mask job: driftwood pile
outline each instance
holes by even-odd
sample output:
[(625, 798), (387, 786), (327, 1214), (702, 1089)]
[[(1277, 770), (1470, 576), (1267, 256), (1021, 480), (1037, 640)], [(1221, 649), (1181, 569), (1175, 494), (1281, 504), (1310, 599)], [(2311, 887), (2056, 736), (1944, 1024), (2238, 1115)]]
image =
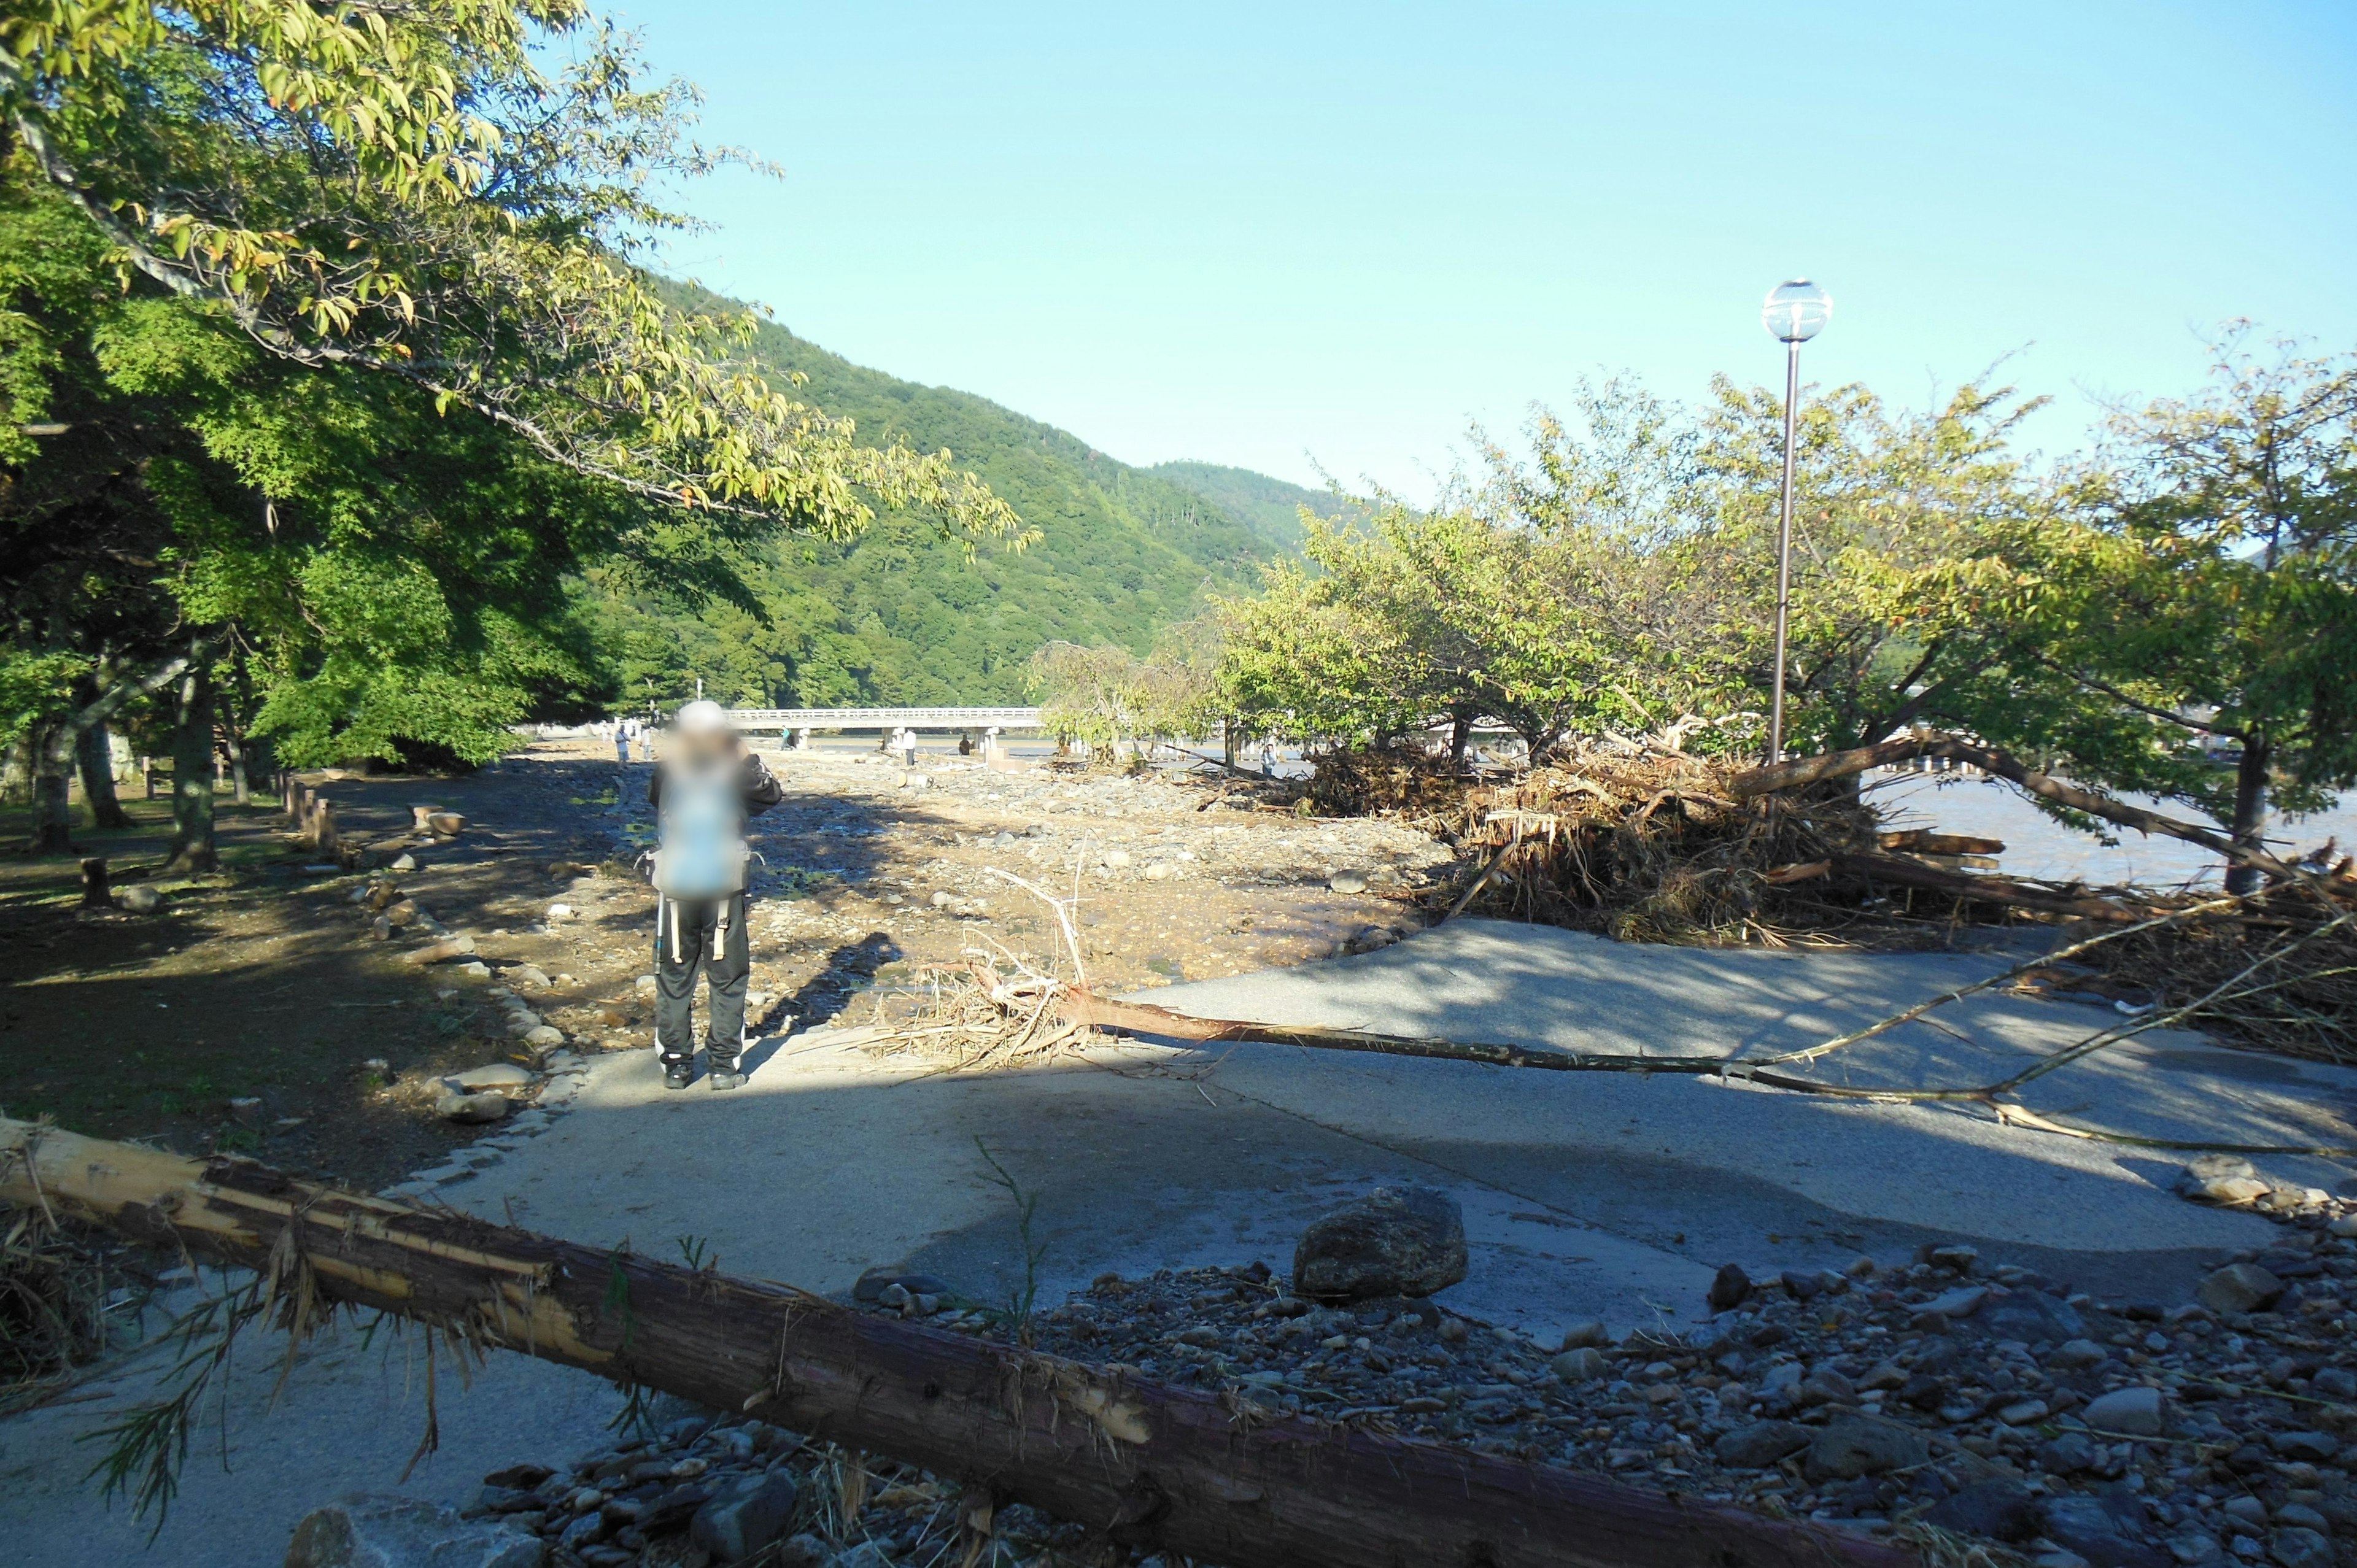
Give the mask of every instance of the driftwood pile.
[[(1920, 732), (1878, 745), (1763, 767), (1684, 751), (1674, 736), (1592, 744), (1512, 777), (1478, 777), (1416, 750), (1388, 750), (1322, 758), (1308, 797), (1319, 811), (1399, 816), (1468, 850), (1464, 875), (1436, 896), (1434, 914), (1476, 912), (1595, 931), (1622, 940), (1706, 944), (1904, 940), (1963, 924), (2013, 920), (2145, 929), (2103, 950), (2100, 975), (2115, 989), (2237, 1042), (2337, 1060), (2357, 1056), (2357, 868), (2348, 857), (2295, 865), (2216, 832), (2039, 774), (2003, 752), (1937, 732)], [(1866, 771), (1925, 757), (1974, 766), (2063, 812), (2190, 843), (2264, 873), (2263, 890), (2226, 904), (2181, 889), (2098, 887), (1995, 875), (2001, 843), (1917, 830), (1892, 832), (1856, 787)]]

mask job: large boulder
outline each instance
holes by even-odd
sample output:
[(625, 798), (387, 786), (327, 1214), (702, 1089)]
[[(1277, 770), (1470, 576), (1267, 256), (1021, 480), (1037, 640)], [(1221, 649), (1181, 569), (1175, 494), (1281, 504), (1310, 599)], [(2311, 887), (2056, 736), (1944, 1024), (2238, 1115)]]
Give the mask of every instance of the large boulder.
[(1465, 1279), (1469, 1263), (1460, 1205), (1447, 1194), (1428, 1187), (1383, 1188), (1324, 1213), (1310, 1224), (1297, 1246), (1293, 1269), (1294, 1293), (1313, 1299), (1351, 1300), (1386, 1295), (1426, 1296)]
[(467, 1520), (452, 1509), (398, 1496), (355, 1493), (305, 1516), (296, 1527), (284, 1568), (544, 1568), (546, 1547), (537, 1536), (490, 1520)]

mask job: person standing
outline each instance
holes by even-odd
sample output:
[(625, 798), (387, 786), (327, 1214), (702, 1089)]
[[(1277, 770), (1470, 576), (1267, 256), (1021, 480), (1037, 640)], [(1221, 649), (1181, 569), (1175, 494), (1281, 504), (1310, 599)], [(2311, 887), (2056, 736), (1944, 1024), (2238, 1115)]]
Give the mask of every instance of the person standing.
[(683, 705), (675, 720), (675, 746), (651, 779), (648, 798), (657, 815), (659, 836), (653, 862), (657, 903), (655, 1033), (666, 1089), (683, 1090), (692, 1080), (695, 1045), (693, 1030), (694, 993), (699, 969), (708, 980), (706, 1052), (709, 1087), (719, 1091), (742, 1086), (746, 986), (749, 973), (746, 822), (781, 799), (781, 787), (756, 756), (745, 750), (718, 703), (700, 699)]
[(608, 725), (617, 757), (618, 765), (627, 765), (630, 759), (629, 751), (630, 743), (628, 721), (618, 717)]

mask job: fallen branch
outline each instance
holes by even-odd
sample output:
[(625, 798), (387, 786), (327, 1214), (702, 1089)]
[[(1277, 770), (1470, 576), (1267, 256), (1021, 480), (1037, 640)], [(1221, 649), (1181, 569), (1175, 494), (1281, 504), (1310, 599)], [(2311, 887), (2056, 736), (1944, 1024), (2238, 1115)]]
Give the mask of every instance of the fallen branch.
[(2150, 911), (2100, 896), (2071, 893), (2002, 877), (1948, 870), (1899, 855), (1837, 853), (1830, 857), (1835, 873), (1989, 903), (2093, 920), (2131, 922), (2146, 917)]
[(2061, 807), (2153, 834), (2173, 837), (2257, 868), (2280, 880), (2293, 880), (2302, 875), (2293, 865), (2209, 829), (2070, 785), (2033, 770), (2007, 754), (1940, 732), (1920, 731), (1866, 746), (1751, 768), (1728, 782), (1738, 798), (1749, 799), (1860, 774), (1875, 768), (1925, 757), (1966, 762)]
[(998, 1501), (1020, 1501), (1104, 1529), (1114, 1541), (1239, 1568), (1356, 1568), (1364, 1563), (1447, 1563), (1494, 1568), (1910, 1568), (1909, 1553), (1855, 1535), (1631, 1487), (1579, 1472), (1243, 1407), (1212, 1393), (1143, 1382), (1057, 1358), (863, 1314), (793, 1288), (600, 1251), (447, 1211), (424, 1211), (295, 1179), (250, 1162), (205, 1162), (0, 1120), (0, 1199), (28, 1205), (41, 1196), (67, 1213), (150, 1244), (204, 1254), (301, 1285), (296, 1329), (316, 1326), (336, 1306), (372, 1308), (432, 1325), (452, 1342), (508, 1348), (725, 1409), (750, 1411), (802, 1431), (966, 1480)]

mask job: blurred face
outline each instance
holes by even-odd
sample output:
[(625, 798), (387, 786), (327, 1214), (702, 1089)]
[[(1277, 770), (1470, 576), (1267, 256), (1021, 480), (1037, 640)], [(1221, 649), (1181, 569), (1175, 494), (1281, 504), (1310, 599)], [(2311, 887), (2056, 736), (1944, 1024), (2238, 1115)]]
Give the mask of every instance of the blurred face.
[(738, 739), (733, 732), (726, 730), (683, 731), (677, 737), (678, 754), (682, 759), (693, 764), (705, 764), (732, 758), (738, 749)]

